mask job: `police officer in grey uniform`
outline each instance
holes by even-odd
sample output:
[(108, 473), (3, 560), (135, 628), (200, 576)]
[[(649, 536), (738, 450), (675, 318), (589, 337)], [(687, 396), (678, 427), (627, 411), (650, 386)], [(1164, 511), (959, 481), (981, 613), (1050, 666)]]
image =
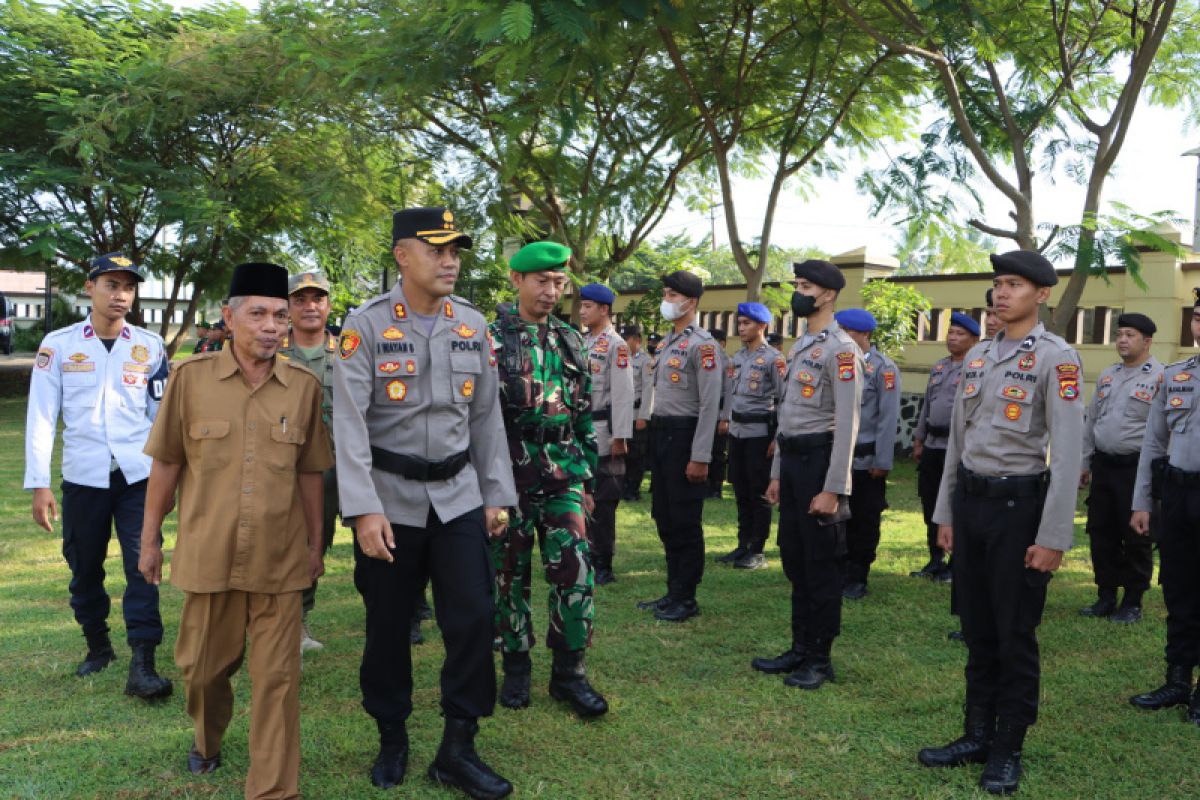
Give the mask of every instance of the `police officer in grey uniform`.
[(486, 535), (500, 535), (508, 521), (504, 509), (518, 502), (499, 402), (496, 362), (482, 313), (452, 293), (460, 267), (458, 249), (471, 246), (471, 238), (457, 229), (452, 211), (438, 207), (407, 209), (394, 214), (392, 251), (402, 279), (390, 292), (366, 302), (348, 317), (341, 333), (335, 371), (334, 419), (341, 512), (355, 532), (355, 582), (366, 607), (366, 642), (359, 676), (365, 710), (377, 721), (381, 748), (369, 775), (376, 786), (386, 789), (402, 782), (407, 768), (408, 740), (405, 724), (413, 705), (409, 627), (423, 574), (429, 573), (446, 652), (441, 678), (441, 704), (445, 719), (444, 738), (428, 774), (437, 782), (460, 787), (473, 797), (505, 797), (513, 787), (481, 761), (473, 749), (478, 718), (492, 714), (497, 690), (492, 652), (494, 615), (493, 576)]
[(722, 416), (729, 424), (729, 476), (734, 488), (738, 518), (738, 546), (716, 560), (741, 569), (758, 569), (766, 566), (763, 549), (769, 536), (772, 512), (764, 494), (770, 480), (770, 467), (774, 452), (774, 435), (777, 424), (776, 414), (786, 371), (786, 361), (778, 350), (766, 344), (764, 334), (773, 316), (762, 303), (740, 303), (737, 307), (738, 334), (744, 346), (732, 356), (727, 372), (726, 395)]
[(954, 554), (954, 590), (967, 649), (965, 734), (943, 747), (921, 749), (918, 758), (927, 767), (942, 767), (987, 762), (979, 783), (988, 793), (1007, 794), (1018, 789), (1025, 730), (1037, 721), (1040, 663), (1036, 633), (1050, 580), (1073, 541), (1073, 523), (1083, 427), (1080, 357), (1067, 343), (1038, 322), (1038, 312), (1058, 280), (1052, 265), (1036, 251), (1016, 251), (991, 257), (997, 313), (1007, 326), (997, 337), (970, 350), (953, 411), (949, 447), (934, 519), (939, 525), (939, 543)]
[(863, 353), (864, 375), (858, 438), (855, 444), (851, 491), (849, 503), (851, 516), (847, 523), (848, 567), (843, 597), (853, 600), (862, 599), (868, 592), (867, 585), (870, 568), (875, 559), (879, 542), (882, 512), (888, 507), (886, 495), (886, 478), (892, 468), (900, 408), (900, 376), (897, 364), (871, 344), (871, 335), (878, 323), (870, 312), (858, 307), (838, 311), (834, 317), (841, 328), (853, 339)]
[(639, 325), (628, 325), (622, 331), (622, 335), (630, 351), (630, 367), (633, 376), (634, 394), (634, 430), (625, 460), (625, 488), (622, 496), (622, 500), (641, 501), (640, 487), (645, 473), (645, 461), (647, 457), (647, 446), (649, 435), (648, 422), (635, 419), (640, 410), (646, 382), (650, 374), (649, 367), (650, 357), (646, 351), (642, 349), (642, 335)]
[(805, 333), (793, 345), (778, 414), (778, 431), (767, 500), (781, 505), (777, 537), (784, 571), (792, 585), (792, 646), (776, 658), (755, 658), (751, 667), (769, 674), (789, 673), (784, 684), (814, 691), (835, 677), (831, 662), (831, 645), (840, 632), (841, 606), (847, 552), (845, 522), (847, 517), (854, 446), (858, 436), (864, 367), (859, 348), (834, 319), (834, 305), (846, 279), (832, 263), (812, 259), (793, 266), (796, 279), (791, 305), (793, 313), (807, 322)]
[(653, 478), (652, 489), (652, 514), (665, 551), (667, 570), (667, 593), (659, 598), (638, 603), (639, 608), (653, 611), (656, 619), (679, 623), (700, 613), (695, 597), (704, 569), (703, 506), (707, 488), (707, 475), (718, 418), (723, 379), (717, 345), (708, 332), (695, 324), (698, 304), (704, 289), (701, 279), (683, 270), (666, 275), (660, 312), (674, 327), (658, 346), (653, 369), (653, 379), (645, 393), (638, 418), (650, 421)]
[[(1130, 525), (1138, 535), (1149, 536), (1155, 500), (1161, 500), (1161, 520), (1155, 527), (1160, 557), (1160, 581), (1167, 610), (1166, 682), (1156, 689), (1130, 698), (1130, 703), (1144, 710), (1154, 710), (1188, 704), (1187, 721), (1200, 726), (1200, 691), (1192, 692), (1193, 671), (1200, 659), (1200, 555), (1197, 536), (1200, 523), (1200, 403), (1200, 355), (1166, 366), (1161, 389), (1152, 402), (1138, 465)], [(1200, 341), (1200, 288), (1196, 289), (1190, 328), (1194, 341)]]
[(611, 321), (611, 308), (616, 295), (603, 284), (588, 284), (581, 289), (580, 319), (588, 331), (585, 341), (591, 381), (591, 406), (599, 459), (594, 493), (595, 509), (587, 527), (595, 571), (595, 585), (607, 585), (615, 580), (612, 569), (616, 535), (616, 511), (624, 489), (625, 459), (633, 432), (635, 387), (633, 364), (628, 346), (618, 334)]
[(944, 466), (954, 400), (960, 383), (965, 354), (979, 342), (979, 324), (962, 312), (953, 312), (947, 332), (946, 345), (949, 355), (941, 359), (931, 367), (925, 395), (913, 436), (913, 454), (917, 462), (918, 481), (917, 487), (927, 531), (928, 562), (919, 570), (911, 572), (910, 576), (945, 582), (950, 582), (951, 569), (945, 562), (945, 554), (938, 542), (938, 526), (931, 520), (936, 506)]
[[(1151, 406), (1162, 384), (1163, 365), (1149, 353), (1156, 323), (1142, 313), (1119, 314), (1116, 348), (1122, 360), (1101, 373), (1085, 420), (1081, 488), (1090, 484), (1087, 526), (1098, 594), (1097, 602), (1081, 610), (1081, 615), (1130, 624), (1141, 620), (1141, 598), (1149, 588), (1154, 566), (1151, 537), (1136, 534), (1129, 525), (1138, 460)], [(1118, 587), (1126, 589), (1119, 609), (1116, 602)]]

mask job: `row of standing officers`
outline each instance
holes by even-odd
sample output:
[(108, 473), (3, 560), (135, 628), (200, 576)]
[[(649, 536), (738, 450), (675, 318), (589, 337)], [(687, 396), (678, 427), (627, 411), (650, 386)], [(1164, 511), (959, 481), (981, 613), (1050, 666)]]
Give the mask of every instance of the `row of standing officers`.
[[(41, 347), (31, 390), (28, 487), (35, 489), (34, 517), (48, 529), (57, 513), (46, 474), (58, 401), (67, 420), (64, 472), (64, 552), (72, 569), (72, 603), (90, 645), (81, 675), (111, 662), (99, 556), (79, 554), (83, 537), (94, 551), (115, 517), (130, 579), (125, 616), (135, 655), (127, 690), (148, 698), (169, 693), (171, 684), (154, 672), (161, 521), (179, 490), (180, 528), (172, 579), (186, 595), (176, 650), (197, 729), (188, 767), (199, 773), (217, 768), (232, 701), (228, 680), (242, 658), (246, 634), (257, 640), (248, 797), (295, 796), (298, 776), (298, 640), (331, 537), (336, 506), (355, 531), (355, 582), (367, 609), (367, 639), (360, 675), (364, 707), (378, 724), (380, 745), (370, 780), (387, 789), (406, 774), (412, 684), (407, 625), (430, 578), (447, 652), (441, 686), (446, 729), (429, 775), (476, 797), (503, 797), (512, 787), (476, 756), (472, 738), (497, 697), (491, 650), (502, 652), (501, 703), (514, 709), (529, 704), (532, 645), (531, 560), (535, 540), (549, 586), (547, 647), (553, 652), (550, 693), (587, 718), (608, 711), (583, 669), (594, 618), (594, 586), (613, 580), (616, 504), (639, 488), (641, 461), (652, 468), (652, 512), (666, 556), (666, 593), (639, 605), (669, 623), (693, 618), (705, 562), (702, 516), (716, 436), (727, 434), (738, 515), (738, 547), (721, 560), (759, 567), (774, 504), (780, 504), (779, 549), (792, 589), (791, 646), (777, 657), (753, 659), (754, 668), (811, 690), (834, 678), (830, 647), (840, 631), (841, 599), (866, 595), (897, 429), (900, 370), (869, 343), (875, 320), (860, 310), (833, 311), (845, 278), (827, 261), (797, 263), (792, 311), (808, 324), (787, 358), (764, 341), (771, 314), (757, 303), (738, 305), (739, 351), (732, 357), (695, 321), (703, 283), (685, 271), (665, 277), (661, 313), (673, 328), (649, 355), (612, 327), (613, 292), (593, 283), (581, 291), (586, 340), (551, 314), (566, 288), (570, 250), (547, 241), (526, 246), (510, 263), (517, 300), (489, 326), (479, 311), (453, 294), (461, 249), (472, 245), (446, 208), (399, 211), (392, 232), (401, 282), (351, 314), (340, 337), (299, 346), (280, 333), (311, 314), (329, 285), (261, 263), (237, 268), (225, 314), (233, 345), (182, 364), (166, 386), (162, 341), (122, 322), (139, 272), (118, 255), (98, 259), (89, 278), (94, 317)], [(1134, 357), (1102, 374), (1085, 429), (1078, 355), (1036, 320), (1057, 276), (1040, 255), (1019, 252), (995, 257), (995, 315), (1006, 327), (979, 344), (975, 321), (955, 313), (946, 358), (934, 366), (915, 436), (931, 558), (920, 574), (942, 579), (951, 569), (968, 652), (965, 736), (919, 755), (928, 767), (987, 761), (981, 784), (991, 792), (1016, 790), (1024, 731), (1036, 720), (1039, 664), (1035, 632), (1051, 575), (1071, 541), (1076, 476), (1095, 485), (1089, 526), (1100, 594), (1089, 614), (1133, 616), (1149, 583), (1148, 532), (1152, 474), (1181, 488), (1164, 511), (1166, 526), (1191, 520), (1195, 451), (1186, 447), (1195, 359), (1162, 371), (1127, 328), (1152, 337), (1153, 322), (1127, 314), (1118, 323)], [(1168, 683), (1132, 701), (1148, 709), (1188, 702), (1197, 655), (1200, 608), (1183, 584), (1196, 558), (1189, 540), (1163, 533), (1163, 583), (1169, 608)], [(74, 440), (98, 435), (112, 467), (107, 482), (88, 478)], [(144, 503), (139, 554), (121, 498), (125, 485), (139, 486)], [(92, 482), (112, 509), (100, 515), (66, 492), (70, 477)], [(108, 363), (86, 340), (129, 342), (144, 334), (148, 340)], [(125, 434), (143, 438), (152, 467), (126, 453)], [(110, 393), (97, 373), (119, 375), (130, 397)], [(295, 480), (288, 493), (266, 490), (288, 476)], [(239, 497), (215, 510), (203, 497)], [(263, 539), (272, 523), (285, 535)]]

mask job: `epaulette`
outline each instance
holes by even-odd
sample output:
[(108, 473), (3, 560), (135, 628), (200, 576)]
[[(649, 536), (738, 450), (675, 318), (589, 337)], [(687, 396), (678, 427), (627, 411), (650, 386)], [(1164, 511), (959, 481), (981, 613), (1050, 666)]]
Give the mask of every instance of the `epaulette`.
[(1064, 350), (1073, 350), (1072, 346), (1062, 337), (1050, 331), (1045, 331), (1040, 338), (1049, 341)]
[(377, 295), (365, 301), (354, 309), (349, 316), (357, 316), (364, 310), (380, 303), (390, 301), (390, 292), (383, 294)]
[(197, 363), (215, 358), (219, 352), (207, 352), (192, 355), (181, 361), (176, 362), (172, 362), (172, 368), (177, 370), (193, 363)]
[(467, 299), (457, 295), (452, 294), (449, 298), (459, 304), (470, 308), (481, 314), (484, 312)]

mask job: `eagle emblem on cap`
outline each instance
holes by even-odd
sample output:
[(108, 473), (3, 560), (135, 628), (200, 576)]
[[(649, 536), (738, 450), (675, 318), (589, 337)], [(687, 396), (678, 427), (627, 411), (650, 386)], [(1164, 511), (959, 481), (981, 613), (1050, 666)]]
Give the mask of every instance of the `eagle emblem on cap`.
[(121, 267), (128, 267), (133, 265), (132, 260), (124, 256), (117, 255), (110, 258), (111, 263)]

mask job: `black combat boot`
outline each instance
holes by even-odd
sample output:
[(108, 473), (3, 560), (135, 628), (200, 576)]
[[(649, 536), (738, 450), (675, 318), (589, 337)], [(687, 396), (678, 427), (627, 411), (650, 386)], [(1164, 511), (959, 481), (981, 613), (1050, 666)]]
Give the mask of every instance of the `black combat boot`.
[(1079, 612), (1081, 616), (1096, 618), (1106, 618), (1113, 614), (1117, 607), (1117, 589), (1101, 588), (1098, 591), (1098, 598), (1096, 602), (1089, 606), (1082, 608)]
[(84, 677), (102, 671), (116, 659), (107, 630), (99, 633), (85, 634), (88, 646), (88, 650), (84, 660), (77, 668), (76, 673), (77, 677)]
[(156, 643), (144, 641), (131, 642), (132, 656), (125, 691), (127, 695), (139, 697), (145, 699), (164, 698), (172, 694), (173, 687), (171, 681), (158, 675), (156, 671), (155, 656)]
[(747, 570), (753, 570), (762, 569), (767, 567), (767, 563), (765, 557), (760, 553), (749, 552), (734, 561), (733, 565), (736, 569)]
[(433, 762), (428, 769), (428, 776), (437, 783), (459, 788), (476, 800), (496, 800), (508, 796), (513, 790), (512, 784), (497, 774), (479, 758), (474, 748), (474, 736), (479, 731), (475, 720), (450, 717), (446, 717), (443, 739)]
[(994, 712), (989, 708), (981, 706), (967, 706), (965, 710), (964, 735), (941, 747), (925, 748), (919, 751), (918, 759), (921, 764), (928, 767), (955, 767), (970, 763), (986, 763), (994, 739), (995, 721)]
[(997, 726), (995, 738), (980, 779), (980, 787), (992, 794), (1009, 795), (1018, 791), (1021, 772), (1021, 760), (1023, 743), (1027, 726), (1014, 724), (1001, 720)]
[(647, 610), (656, 611), (670, 604), (672, 600), (670, 593), (656, 599), (640, 601), (636, 604), (639, 610)]
[(549, 694), (556, 700), (568, 702), (580, 718), (600, 717), (608, 711), (608, 703), (588, 682), (584, 666), (585, 650), (567, 651), (554, 650), (551, 679), (549, 685)]
[(503, 680), (499, 695), (500, 703), (507, 708), (516, 709), (527, 707), (530, 703), (531, 669), (531, 659), (528, 651), (521, 652), (502, 652)]
[(780, 674), (793, 672), (804, 662), (805, 650), (803, 644), (793, 643), (792, 648), (773, 658), (763, 657), (754, 658), (751, 662), (752, 669), (769, 674)]
[(801, 665), (784, 680), (785, 685), (810, 690), (817, 690), (825, 683), (835, 681), (835, 674), (832, 667), (830, 655), (832, 640), (816, 640), (806, 646), (806, 655)]
[(943, 562), (944, 556), (940, 555), (935, 556), (931, 555), (930, 560), (919, 570), (910, 572), (910, 577), (915, 577), (935, 580), (944, 568)]
[(594, 582), (596, 586), (601, 586), (611, 584), (616, 580), (612, 570), (611, 556), (603, 556), (594, 558), (595, 566)]
[(868, 592), (867, 583), (855, 581), (847, 583), (844, 587), (842, 593), (843, 598), (849, 600), (857, 600), (862, 599), (867, 596)]
[(388, 723), (377, 721), (380, 738), (379, 751), (369, 773), (371, 783), (378, 788), (387, 789), (400, 785), (404, 780), (407, 770), (409, 751), (409, 741), (404, 723)]
[(749, 553), (749, 549), (739, 544), (735, 549), (721, 556), (714, 558), (719, 563), (726, 563), (731, 564)]
[(675, 599), (668, 602), (654, 611), (654, 617), (658, 620), (678, 623), (683, 622), (692, 617), (699, 615), (700, 611), (698, 604), (694, 599)]
[(421, 628), (421, 618), (418, 613), (414, 613), (410, 623), (410, 631), (409, 636), (411, 645), (417, 645), (422, 644), (425, 640)]
[(1169, 707), (1188, 704), (1192, 693), (1192, 678), (1193, 668), (1189, 666), (1169, 665), (1166, 672), (1166, 679), (1164, 684), (1156, 689), (1130, 698), (1130, 703), (1136, 707), (1145, 710), (1158, 710)]

